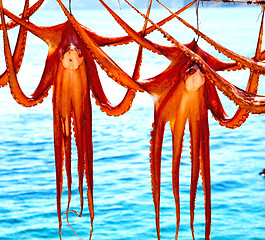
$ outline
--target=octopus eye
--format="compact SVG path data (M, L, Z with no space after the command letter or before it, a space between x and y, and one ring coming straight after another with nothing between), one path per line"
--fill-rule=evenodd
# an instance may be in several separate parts
M187 69L186 73L188 74L192 74L194 72L194 68L192 67L191 67Z
M195 65L193 65L187 69L186 72L187 75L193 75L198 69L199 68Z

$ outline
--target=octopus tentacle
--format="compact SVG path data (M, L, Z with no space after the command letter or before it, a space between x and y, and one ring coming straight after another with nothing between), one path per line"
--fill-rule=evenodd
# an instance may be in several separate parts
M19 71L22 61L24 54L26 42L27 35L27 31L25 28L21 27L20 28L18 36L17 41L15 48L13 57L13 61L16 72L16 73ZM0 87L3 87L7 85L8 81L8 72L6 69L5 71L0 77ZM22 15L24 17L26 16L28 11L29 6L29 2L28 0L25 2L24 9ZM5 29L8 29L7 24L6 26L7 28ZM2 23L1 26L2 28Z
M116 46L128 44L131 42L132 42L132 40L130 36L114 37L113 38L100 36L88 28L84 26L81 25L85 33L90 37L96 41L99 46Z
M225 111L223 107L220 99L214 84L213 85L208 77L206 77L206 88L205 90L209 99L208 104L208 110L209 108L214 118L218 121L222 122L222 123L226 121L224 120L229 118Z
M249 93L235 86L226 80L216 73L198 56L192 56L192 59L202 68L204 72L209 78L212 83L225 95L237 105L241 108L247 110L245 111L250 112L254 114L258 114L265 113L265 96L260 95L256 95L252 93ZM183 49L183 51L187 51L185 50ZM185 53L189 54L188 52Z
M25 47L27 34L26 30L22 29L20 29L16 45L14 52L13 58L13 62L16 73L18 73L19 70L22 63L22 61L24 54ZM8 72L6 69L5 71L0 77L0 87L3 87L7 85L8 83Z
M154 52L158 54L161 54L153 45L149 44L145 38L140 37L138 33L130 28L128 24L123 21L118 15L113 12L111 8L110 8L101 0L99 0L103 6L107 9L110 14L112 15L119 25L121 25L126 32L131 36L134 35L136 39L137 38L138 42L141 42L141 45L147 45L149 46L149 50ZM124 27L122 26L125 25Z
M174 37L172 37L159 26L151 20L144 14L142 13L127 0L123 0L130 6L139 14L144 18L146 19L158 30L170 41L175 44L174 41L175 40L176 42L176 40L172 38ZM137 38L133 39L136 41ZM143 45L145 44L140 44L142 45ZM147 47L146 47L147 49L149 48ZM178 46L177 43L176 45ZM138 42L140 43L140 41Z
M73 115L74 120L75 124L75 130L76 138L79 139L75 142L77 142L78 162L78 166L79 184L80 202L81 207L80 216L82 216L83 206L83 186L84 168L84 142L83 135L84 129L83 122L84 116L78 116L82 113L78 113L74 112Z
M58 64L53 64L59 62L58 56L58 52L56 51L52 53L48 53L43 73L40 81L37 87L31 96L31 98L36 99L40 98L43 96L47 96L48 94L48 92L52 85L53 85L54 77L56 74L58 68Z
M83 183L85 164L85 146L84 142L83 133L85 131L84 126L85 116L83 111L84 107L85 101L83 98L81 101L77 99L72 103L73 105L73 117L75 124L75 131L77 142L76 140L77 145L78 159L78 165L79 185L80 201L81 209L80 216L82 216L83 206Z
M118 106L111 108L111 113L110 111L106 111L106 107L102 104L101 105L101 110L106 112L108 115L112 115L117 116L123 114L129 110L132 104L132 102L135 96L135 90L131 89L128 89L124 98L120 104ZM139 79L140 75L140 71L142 60L143 49L141 45L140 44L138 52L135 66L132 78L136 80ZM147 20L145 20L143 28L141 34L143 37L146 34ZM149 5L147 11L147 16L149 16L151 8L152 2L152 0L149 0ZM102 93L101 92L100 96L104 96L104 93L102 89ZM91 74L95 77L97 77L97 74ZM100 81L97 81L98 85L100 85L100 83ZM100 90L103 88L100 86ZM119 110L117 114L117 109ZM110 108L108 105L108 109Z
M135 80L139 79L140 75L140 70L142 63L142 56L143 52L143 48L140 44L138 51L136 62L134 70L132 77L132 79L136 79Z
M57 213L59 224L59 235L61 240L61 230L62 226L61 213L61 200L63 184L63 163L64 159L63 144L63 131L62 129L60 115L56 107L55 103L53 108L54 134L54 143L55 157L56 177L57 200Z
M88 77L90 81L91 91L92 89L92 95L95 99L96 100L96 104L100 106L101 111L105 112L107 115L112 116L118 116L123 114L129 110L135 97L135 90L131 89L128 90L123 99L118 105L114 106L109 102L103 90L94 61L92 57L88 51L87 50L86 57L86 65L88 70L89 68L89 71L87 71Z
M128 89L123 99L118 105L114 106L111 105L106 103L106 104L101 101L98 101L100 100L96 98L94 94L92 95L95 99L96 101L96 105L100 106L101 111L106 113L109 116L118 116L122 115L127 112L131 108L133 100L134 100L136 91L132 89Z
M71 169L71 132L70 130L67 134L65 131L67 129L71 129L71 114L70 112L67 116L67 119L61 119L63 132L63 136L65 159L65 165L67 178L68 192L68 199L67 212L66 210L67 216L67 222L68 224L72 229L74 231L72 227L70 225L68 216L70 207L71 197L71 186L72 182Z
M133 29L125 22L110 8L101 0L100 1L102 4L114 18L117 22L133 39L135 41L140 45L148 50L158 54L161 55L161 54L168 58L170 60L171 60L175 57L172 55L172 51L171 47L159 45L159 44L154 43L147 39L142 37L141 34L140 34ZM146 19L148 20L149 18L147 17Z
M107 115L114 116L118 116L123 114L129 110L131 106L135 96L135 90L131 89L127 90L126 94L122 101L116 106L112 106L109 102L105 95L100 82L99 79L96 67L93 63L93 59L88 51L87 52L87 63L86 63L89 67L89 71L91 83L91 88L94 96L96 100L96 104L100 106L101 107L101 111L106 112ZM132 79L138 79L140 75L140 70L142 58L142 48L140 45L133 75ZM146 34L145 33L146 28L147 24L146 20L142 30L142 35ZM152 1L150 1L148 6L147 15L149 16Z
M53 63L59 61L57 48L51 48L49 51L45 66L44 72L42 76L41 80L37 88L31 96L27 97L23 92L20 87L14 71L12 67L12 63L10 59L7 55L9 55L10 49L8 42L8 37L4 30L4 36L6 39L6 46L5 48L7 52L5 55L7 60L7 64L11 67L9 73L10 84L11 92L16 101L23 106L30 107L42 102L44 97L46 97L51 86L53 82L54 75L57 70L57 65ZM44 36L45 36L45 32L49 32L53 29L55 33L50 33L49 35L51 38L54 45L60 38L60 34L55 30L61 30L64 25L65 24L61 24L54 27L42 28L44 27L39 27L29 22L24 19L18 17L6 10L4 10L10 18L22 25L25 28L30 31L34 34L40 37L39 33Z
M190 124L191 140L191 162L192 166L191 167L191 176L190 195L190 223L192 235L193 239L195 239L194 234L194 216L195 206L196 194L199 177L199 165L200 167L199 160L199 152L200 142L198 141L199 131L198 126L194 127L193 129L192 124Z
M180 223L180 207L179 186L179 174L180 162L183 144L183 140L185 127L185 124L187 120L188 112L187 114L187 109L185 109L184 104L180 104L183 106L179 111L176 116L174 121L170 121L171 130L172 134L173 156L172 161L172 179L173 193L175 201L176 209L176 226L177 224L175 238L176 239L178 238L178 234Z
M179 174L180 162L182 150L184 133L186 120L185 118L181 118L184 120L183 123L179 121L175 121L174 127L172 123L171 125L172 139L173 150L172 171L172 179L173 193L175 201L176 209L176 230L175 239L179 238L178 237L178 233L180 224L180 207L179 186Z
M133 41L131 37L129 36L125 36L121 37L111 38L99 36L90 30L85 27L82 28L87 32L88 35L94 39L95 39L99 46L117 46L119 45L128 44ZM174 13L178 15L193 5L197 0L194 0L176 12ZM160 27L174 18L174 15L171 15L166 18L162 20L157 23ZM147 35L151 33L155 30L155 27L151 26L147 28L146 27L145 34ZM141 32L138 32L138 34L141 34Z
M232 60L235 60L240 67L246 67L252 70L255 70L261 73L261 74L265 74L265 67L264 63L254 61L253 59L250 59L241 55L237 54L230 50L217 43L213 40L194 27L183 19L177 15L176 15L169 9L167 7L157 0L155 0L159 3L169 11L170 11L172 15L173 13L177 19L189 28L193 30L197 35L201 37L211 45L219 52L220 52Z
M210 89L207 90L211 92L211 96L209 99L210 104L209 107L213 114L214 118L218 121L219 121L220 125L225 126L229 128L234 128L239 127L245 122L249 115L249 112L244 109L240 108L239 107L235 114L232 118L228 118L228 117L224 111L217 93L214 87L211 83L210 85ZM251 70L246 91L252 93L256 94L257 92L258 84L260 75L258 72L252 71ZM255 55L253 59L256 61L260 60L261 56L261 51L263 32L264 10L263 13L260 29Z
M213 84L210 83L210 79L208 79L208 84L207 88L209 99L209 104L208 108L210 109L212 113L214 118L219 122L219 124L228 128L234 128L232 129L239 127L245 122L249 115L249 111L246 110L240 107L238 109L234 116L231 118L229 118L224 110L217 92Z
M132 77L132 78L136 80L139 79L140 75L140 71L142 62L143 48L140 44L139 47L136 62L134 70ZM146 20L145 19L144 24L141 32L141 36L144 37L146 34L147 27L148 21ZM146 15L149 17L151 9L152 4L152 0L149 0L149 2Z
M219 98L217 92L214 92L214 95L209 99L214 102L212 104L211 101L209 107L214 117L219 123L219 124L228 128L232 128L233 129L239 127L245 122L249 115L249 111L246 110L239 107L234 116L230 118L225 113L223 108L219 108L220 105L215 105ZM249 80L251 80L253 84L251 86L255 85L259 82L259 78L260 74L252 72L250 74ZM246 90L247 92L251 92L255 94L257 93L257 89L255 86L255 89L251 88L247 88ZM248 90L251 89L253 90Z
M57 1L61 7L67 17L69 21L72 25L80 38L83 41L91 55L99 64L100 66L108 75L110 77L115 81L125 87L134 89L142 91L142 90L137 83L130 78L126 73L122 71L118 65L111 59L109 57L95 42L95 41L88 36L80 26L75 19L68 11L65 7L60 0L57 0Z
M193 0L195 1L192 1L188 4L173 14L172 14L168 17L164 19L157 23L158 26L161 26L173 19L175 14L178 15L180 14L190 7L195 3L197 2L197 0ZM153 26L151 26L147 28L146 31L146 35L147 35L154 31L155 30L157 29Z
M150 51L151 51L160 55L162 54L169 59L172 60L172 54L171 47L164 46L154 43L149 40L142 37L141 34L140 34L133 29L125 22L110 8L101 0L100 1L102 4L109 12L114 18L117 22L133 39L135 41L141 46L145 48ZM148 19L150 18L145 18Z
M88 205L90 214L91 224L90 238L91 240L93 229L94 212L93 193L93 153L92 132L92 110L90 102L87 101L83 104L85 104L85 109L87 109L87 111L85 111L84 130L83 134L84 148L84 163L87 186L87 193Z
M208 116L207 111L206 111L202 113L202 123L201 128L202 132L200 148L200 165L202 180L204 194L205 200L205 218L206 222L205 227L205 239L208 240L210 239L211 223L211 188L210 167L210 155L209 148L210 150L209 141L209 131Z
M196 53L201 56L202 59L204 59L204 61L208 63L210 67L216 71L224 71L228 69L230 69L236 66L238 66L236 62L227 62L221 61L215 57L211 55L204 51L200 48L195 40L193 40L194 47L189 47L189 48ZM187 43L186 45L185 43L184 45L188 47Z
M85 173L86 177L87 189L87 195L89 211L90 211L91 227L90 237L91 239L93 228L94 211L93 196L93 155L92 132L92 113L90 101L89 90L88 86L86 86L88 77L85 70L86 65L82 63L78 69L78 72L81 76L76 77L82 80L80 84L77 87L80 92L79 94L73 94L73 110L77 143L78 159L79 188L81 205L81 209L80 216L82 215L83 205L83 178ZM82 95L82 99L80 99L80 95Z
M73 129L74 136L75 140L76 146L80 146L79 137L80 139L80 134L78 133L78 129L77 124L79 123L75 122L78 120L75 115L76 114L72 113ZM80 196L80 213L78 213L74 210L70 210L73 211L80 217L82 216L83 210L83 190L80 191L80 186L84 184L80 181L84 181L83 180L79 180L79 184L78 188ZM79 168L79 161L78 159L78 166L77 164L78 171L78 175L80 171ZM77 153L79 158L79 151L78 153L79 147L77 147ZM79 174L79 179L81 178Z
M150 163L151 179L152 189L153 199L155 207L156 221L156 227L158 240L160 240L160 196L161 174L161 157L163 138L165 127L165 121L163 121L160 117L158 112L155 112L153 127L153 129L151 132L151 138L150 142L151 146L150 149Z
M14 66L16 70L16 74L19 71L22 61L24 54L26 42L27 34L26 28L20 27L20 28L17 41L14 52L13 59ZM39 0L39 1L29 8L29 4L27 0L25 3L25 6L22 14L22 18L23 17L27 19L34 13L38 10L44 1L45 0ZM8 76L7 69L0 77L0 87L3 87L7 85L8 81ZM17 25L17 23L13 21L6 23L7 30ZM1 23L0 28L2 31L2 25Z
M109 115L119 116L119 115L123 114L129 110L132 104L132 102L135 96L135 91L132 89L127 90L127 92L124 98L121 103L114 107L111 106L108 101L105 95L100 82L99 79L96 68L91 67L94 64L88 64L90 65L91 82L92 90L94 93L94 97L96 93L97 95L96 100L96 104L100 105L101 106L101 110L105 112ZM132 78L134 79L138 79L140 75L140 71L142 59L142 46L139 46L138 54L137 57L135 67ZM146 19L141 33L142 37L143 36L145 35L147 24L147 23ZM151 8L152 1L150 0L149 5L147 11L147 16L149 16ZM89 52L86 54L90 56Z
M34 14L41 6L43 4L44 0L38 0L35 4L30 7L29 8L27 12L26 13L26 14L23 13L18 16L24 16L22 17L27 18ZM17 26L18 24L18 23L12 20L8 22L7 21L6 26L7 30L11 29ZM1 23L0 26L0 30L3 30L3 27Z
M44 89L46 90L36 98L28 97L24 94L20 87L17 79L16 72L14 65L10 47L9 42L7 31L5 27L5 22L4 18L3 11L2 1L0 1L1 15L1 20L3 24L3 31L4 45L5 57L9 79L9 82L11 93L14 99L20 104L26 107L30 107L42 102L44 97L46 97L48 89ZM46 87L49 89L50 85Z
M53 49L48 50L51 52L53 51L51 50L55 50L55 46L59 46L58 45L61 40L61 35L57 33L60 32L65 25L64 23L55 26L47 27L41 27L34 24L28 21L27 21L23 18L21 18L12 13L6 9L4 9L4 14L10 18L14 21L26 28L29 31L41 39L49 46Z
M201 141L201 134L202 136L200 125L201 127L202 121L200 115L201 110L200 104L202 104L200 101L192 100L192 103L190 107L191 108L190 112L189 121L190 132L191 144L191 175L190 196L190 222L193 239L195 239L194 234L194 229L193 225L194 221L194 216L195 204L196 194L199 176L200 163L199 160L200 159L199 152Z
M71 128L71 98L63 98L61 94L65 90L63 85L58 83L63 80L61 79L65 76L62 75L62 69L63 68L59 67L57 78L59 81L55 83L55 87L54 91L53 100L54 107L58 113L59 117L59 122L61 129L63 138L62 139L63 152L65 157L65 165L67 178L68 192L68 201L66 213L67 217L67 222L75 234L76 234L74 230L70 225L68 215L69 217L69 211L72 211L77 212L74 210L69 210L70 208L71 196L71 186L72 182L71 169L71 137L72 133ZM62 103L59 103L61 99ZM62 108L62 104L63 106L63 111ZM55 124L54 127L56 127ZM53 140L56 141L56 139ZM66 81L68 80L67 78Z

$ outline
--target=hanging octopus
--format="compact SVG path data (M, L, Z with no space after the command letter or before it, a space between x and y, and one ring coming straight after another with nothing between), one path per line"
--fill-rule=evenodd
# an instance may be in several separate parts
M9 82L11 93L16 101L20 104L26 107L30 107L42 102L47 95L51 86L53 86L53 106L54 128L54 139L57 193L57 211L59 223L59 234L61 238L61 228L62 224L61 215L61 201L63 177L63 171L64 157L66 169L68 186L68 195L67 218L69 226L68 215L71 198L71 183L72 179L71 174L71 119L73 119L74 130L78 154L78 163L79 187L81 210L79 214L74 210L79 216L82 216L83 206L83 182L84 174L86 175L88 204L90 213L91 227L90 237L91 239L93 228L94 211L93 202L93 157L92 134L92 117L90 97L90 88L99 106L109 115L117 116L125 113L130 108L135 95L135 89L141 89L131 79L127 74L120 75L116 72L109 71L108 74L119 82L119 78L128 79L128 81L122 84L134 89L128 90L122 102L115 107L111 105L105 95L101 85L94 60L86 47L80 39L71 24L67 20L65 23L50 27L39 27L27 21L24 15L20 18L5 10L5 14L11 18L25 31L29 31L44 41L49 47L48 55L46 61L45 68L40 82L33 94L29 97L24 94L19 85L16 74L20 66L23 55L25 45L25 41L21 41L21 36L18 37L17 47L13 56L10 49L6 26L4 18L4 12L2 1L0 1L1 19L3 27L5 56L6 60L7 70L5 76L9 76ZM106 38L99 36L82 26L85 32L93 37L93 42L92 47L99 51L102 59L108 60L107 64L118 66L99 48L98 44L101 46L116 44L129 37L115 38ZM137 78L140 67L142 47L140 48L133 78ZM146 35L145 34L146 23L142 31L142 36ZM105 69L105 65L100 64ZM27 13L27 7L24 12ZM149 6L148 15L150 10Z
M155 104L154 109L154 119L150 151L150 161L153 199L155 206L157 235L160 240L160 225L159 221L161 172L161 154L165 125L168 121L171 127L173 146L172 177L173 189L176 205L177 228L176 233L177 240L180 221L179 175L183 138L185 125L187 120L189 121L189 126L191 142L191 163L190 212L191 216L190 221L193 239L195 239L193 226L196 192L200 172L202 177L202 181L205 198L205 216L206 220L205 229L205 239L210 239L211 213L211 194L210 171L209 137L208 114L209 109L215 118L223 125L232 128L239 127L246 119L248 115L248 111L240 108L232 119L227 117L210 76L207 75L201 65L202 64L213 71L234 70L239 69L237 62L231 63L222 62L200 49L195 40L188 44L182 45L185 49L189 50L189 55L177 46L167 47L156 44L140 36L101 0L102 4L129 35L133 37L136 42L149 50L167 57L171 62L170 66L164 71L156 76L146 80L137 80L140 86L151 95L153 96ZM247 90L256 93L260 74L252 69L251 70ZM255 57L250 61L257 61L261 59L261 47L263 32L263 21L262 19ZM194 60L194 56L199 57L203 63L198 63ZM160 27L149 20L154 26L165 34ZM224 86L228 89L229 85ZM142 14L145 19L147 17Z

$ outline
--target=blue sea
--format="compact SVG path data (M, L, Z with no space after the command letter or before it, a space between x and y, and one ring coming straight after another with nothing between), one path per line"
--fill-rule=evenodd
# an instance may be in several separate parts
M147 240L156 239L155 216L151 190L150 167L149 159L150 133L153 120L153 100L147 93L138 93L130 111L119 117L110 117L100 111L92 98L93 112L94 175L94 193L95 213L93 239L100 240L110 239L121 240ZM42 104L31 108L24 108L13 101L8 86L0 89L0 240L31 239L59 239L56 206L56 189L53 138L52 89ZM240 128L232 130L220 126L209 112L211 165L212 207L211 239L216 240L265 240L265 179L258 174L265 168L265 115L251 115ZM240 54L250 57L254 56L261 17L259 6L239 8L199 8L199 29L224 46ZM161 240L174 239L176 229L175 206L172 189L171 170L172 157L171 132L167 125L164 138L162 162L161 207ZM40 80L47 54L47 46L33 35L29 34L24 60L18 76L22 88L28 96L33 92ZM190 138L187 124L185 135L180 174L181 220L179 239L192 240L190 228L189 195L191 163L190 158ZM121 36L125 34L104 9L100 10L86 10L78 11L73 8L73 13L80 22L102 36ZM136 43L123 46L103 48L107 53L127 74L132 74L138 47ZM169 60L145 50L141 74L141 78L149 78L163 71L169 64ZM204 200L201 180L198 187L195 216L195 239L204 239ZM57 11L39 11L31 19L32 23L42 26L51 26L67 20L59 9ZM73 213L69 213L70 223L81 238L88 239L90 230L90 219L87 205L85 205L84 214L81 219ZM114 82L99 68L99 73L107 95L111 102L118 103L123 97L125 90ZM182 43L189 43L196 35L176 20L173 20L163 28ZM77 154L73 139L72 167L73 179L71 209L80 210L78 188L77 163ZM245 89L249 74L248 70L242 71L221 73L226 79L240 87ZM130 9L115 10L135 29L140 30L143 24L143 19ZM220 92L221 102L229 115L233 115L237 107ZM62 239L78 239L68 225L64 215L63 220ZM223 60L228 60L218 53L203 40L199 39L199 45L206 51ZM152 10L151 17L155 22L162 19L169 14L162 8ZM183 18L196 25L196 15L194 7L182 14ZM158 31L147 37L153 41L164 45L168 44ZM62 213L67 209L67 185L65 180L62 201ZM9 32L13 48L16 41L17 28ZM261 77L259 93L265 95L264 77ZM1 72L5 69L3 51L0 56L0 66Z

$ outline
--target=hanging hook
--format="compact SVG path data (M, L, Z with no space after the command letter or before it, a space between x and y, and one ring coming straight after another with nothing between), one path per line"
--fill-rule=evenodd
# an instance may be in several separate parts
M263 19L264 9L265 11L265 5L261 5L261 11L258 16L257 19L256 23L257 21L258 23L259 18L262 16Z
M71 0L69 0L69 11L72 16L71 4Z
M122 13L122 9L121 5L120 0L118 0L118 2L120 10L121 17L123 17Z
M197 25L197 30L199 30L199 4L200 0L197 0L196 5L196 11ZM197 35L197 39L196 42L198 42L198 41L200 37L201 36Z

